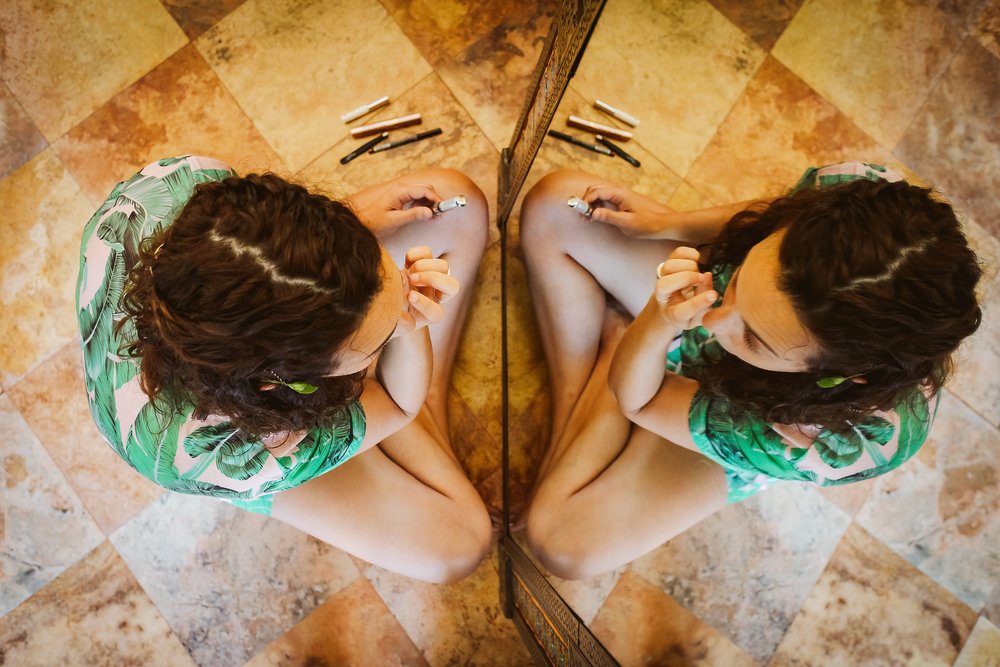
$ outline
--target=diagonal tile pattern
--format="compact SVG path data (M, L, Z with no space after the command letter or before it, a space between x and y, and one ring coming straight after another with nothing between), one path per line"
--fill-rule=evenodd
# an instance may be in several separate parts
M508 142L559 0L307 0L136 0L122 13L120 3L13 0L0 4L0 228L0 424L0 664L289 665L528 665L531 659L499 609L495 559L464 581L442 587L414 582L353 559L281 524L219 504L166 494L135 476L108 451L90 423L81 385L73 301L79 230L112 185L150 161L175 153L204 153L224 159L242 172L269 169L341 195L415 167L440 166L462 169L495 201L499 152ZM847 158L893 162L954 200L987 267L982 328L964 347L927 446L907 467L867 483L823 491L784 485L722 512L626 567L586 582L554 582L577 612L626 665L996 664L1000 637L1000 563L996 561L1000 400L996 292L1000 256L998 94L1000 4L995 0L865 1L610 0L552 127L561 130L569 112L617 125L591 106L597 96L642 118L627 149L644 163L641 169L546 139L527 186L553 168L572 167L612 177L682 210L782 191L808 166ZM499 247L494 229L456 364L449 404L453 444L470 476L494 506L500 498ZM510 223L509 303L512 498L522 506L547 434L548 386L519 254L516 207ZM446 132L433 140L339 165L355 144L349 127L411 111L424 113L423 129L441 126ZM393 104L347 126L338 119L343 112L388 93Z

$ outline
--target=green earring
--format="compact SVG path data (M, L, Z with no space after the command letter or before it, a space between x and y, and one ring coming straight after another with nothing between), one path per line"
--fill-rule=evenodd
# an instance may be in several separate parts
M815 384L821 388L826 389L836 387L844 382L849 378L842 376L830 376L819 379Z

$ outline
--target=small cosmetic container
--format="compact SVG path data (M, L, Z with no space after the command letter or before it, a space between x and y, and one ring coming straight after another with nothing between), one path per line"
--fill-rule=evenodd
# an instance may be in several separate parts
M421 113L417 113L399 117L376 123L355 128L350 131L352 138L359 138L373 134L421 123Z
M342 115L341 120L346 123L352 121L376 110L389 103L389 96L384 96L368 104L363 105L353 110Z
M634 127L638 126L640 121L635 117L600 100L595 100L594 106L605 113Z
M572 115L567 118L567 125L588 131L596 134L600 134L620 141L629 141L634 136L631 132L594 122Z
M457 196L437 203L433 210L434 214L439 214L455 208L466 206L466 197L462 194Z
M579 197L572 196L567 200L567 205L572 209L584 215L590 216L593 210L588 203Z

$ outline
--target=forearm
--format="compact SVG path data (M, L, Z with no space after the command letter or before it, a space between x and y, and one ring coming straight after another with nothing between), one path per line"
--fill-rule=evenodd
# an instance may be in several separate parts
M671 342L679 332L678 328L667 322L657 311L657 304L653 298L628 328L618 346L609 371L609 386L623 413L627 415L639 412L659 391L664 379L667 351Z
M735 215L744 210L766 206L768 202L764 200L748 200L692 211L672 211L660 214L655 231L649 234L644 234L643 238L675 240L693 246L709 242L716 238L726 223Z

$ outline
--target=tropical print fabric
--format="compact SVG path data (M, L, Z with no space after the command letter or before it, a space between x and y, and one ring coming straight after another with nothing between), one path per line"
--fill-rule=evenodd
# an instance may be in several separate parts
M853 431L846 435L833 433L821 426L770 424L749 412L737 410L726 398L696 392L689 410L689 425L695 444L704 455L725 468L729 485L729 502L738 502L765 488L772 480L794 480L826 486L846 484L880 475L897 467L914 455L925 440L933 419L928 397L921 390L915 389L901 400L894 411L874 414L853 424ZM726 354L710 332L700 326L682 333L672 343L667 354L667 370L688 377L697 377L701 366ZM795 188L825 187L858 179L902 181L898 172L878 165L853 162L808 169ZM713 285L721 300L736 267L718 266L713 269ZM830 476L827 466L837 469L838 475Z
M119 182L83 230L76 299L85 370L85 385L90 408L98 429L115 452L138 472L159 485L177 492L221 498L255 512L270 514L272 493L292 488L339 465L357 452L365 431L365 417L359 402L344 409L333 429L272 435L260 440L246 439L221 416L210 415L204 421L193 418L194 404L153 405L139 387L140 360L128 357L124 347L135 338L135 328L126 318L120 303L128 272L135 263L140 242L173 222L200 183L222 180L235 174L231 168L219 161L203 157L185 156L161 160L146 167L127 181ZM118 336L113 332L116 322L126 319Z

